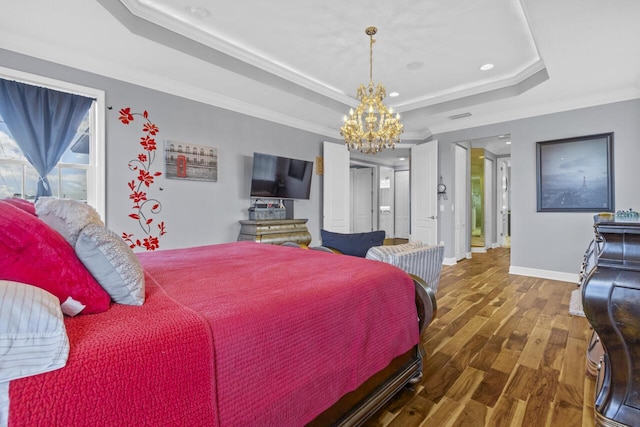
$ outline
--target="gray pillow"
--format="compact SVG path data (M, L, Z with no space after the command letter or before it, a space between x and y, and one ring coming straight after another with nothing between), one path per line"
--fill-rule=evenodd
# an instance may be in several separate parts
M143 305L145 298L145 291L144 272L138 259L130 248L116 233L101 225L95 224L90 224L83 228L78 237L75 247L77 256L97 281L111 297L114 302L129 305Z
M71 246L75 246L80 231L89 224L96 223L94 224L105 225L94 208L83 202L71 199L62 199L54 197L40 197L35 203L35 208L37 216L48 225L59 233L68 241Z

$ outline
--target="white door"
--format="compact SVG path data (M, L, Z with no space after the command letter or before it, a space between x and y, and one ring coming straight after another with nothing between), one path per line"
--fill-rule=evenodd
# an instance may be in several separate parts
M413 146L411 150L410 186L411 200L411 222L410 241L420 241L432 245L437 244L437 167L438 161L437 140Z
M406 171L399 171L395 172L395 228L395 237L401 239L409 239L409 214L410 210L409 171Z
M395 187L394 170L391 168L379 166L378 192L379 196L378 209L378 230L384 230L387 238L395 238L394 221L395 216L394 199Z
M494 161L490 159L485 158L484 173L485 188L484 225L485 247L490 250L493 246L494 238L493 227L494 213L494 205L493 198L494 190L493 171Z
M373 172L372 168L354 168L352 173L353 181L353 191L351 197L353 201L353 225L351 232L357 233L364 232L369 232L373 230L372 215L372 182Z
M469 196L467 183L468 181L467 173L468 165L468 151L463 147L455 144L454 148L455 152L454 156L455 166L455 193L454 210L455 244L455 255L456 261L466 258L469 247L468 243L467 220L468 214L467 201Z
M322 228L333 232L348 233L349 231L349 161L349 153L344 144L333 143L325 141L323 144L323 221Z

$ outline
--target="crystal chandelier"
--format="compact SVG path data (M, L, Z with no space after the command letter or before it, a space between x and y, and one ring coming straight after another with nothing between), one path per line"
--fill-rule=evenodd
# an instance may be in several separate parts
M396 143L400 143L400 135L403 131L403 126L399 121L399 113L394 118L391 108L387 108L382 102L386 94L386 90L380 82L375 89L372 77L372 48L375 41L373 37L377 32L377 27L369 27L364 31L370 38L370 81L367 88L362 84L358 87L356 96L361 102L355 110L350 109L349 116L344 116L344 123L340 131L349 150L356 149L367 154L375 154L386 148L394 148Z

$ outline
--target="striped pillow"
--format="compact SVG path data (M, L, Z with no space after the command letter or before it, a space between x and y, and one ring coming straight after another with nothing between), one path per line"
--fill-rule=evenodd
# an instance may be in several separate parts
M69 343L58 298L38 287L12 281L0 280L0 383L20 378L55 370L65 366L69 352Z

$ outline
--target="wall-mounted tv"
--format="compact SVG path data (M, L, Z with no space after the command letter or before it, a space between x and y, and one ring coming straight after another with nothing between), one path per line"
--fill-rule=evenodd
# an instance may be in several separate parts
M312 161L301 160L278 156L260 153L254 153L253 160L253 166L251 184L251 197L258 198L297 199L309 199L313 165Z

